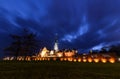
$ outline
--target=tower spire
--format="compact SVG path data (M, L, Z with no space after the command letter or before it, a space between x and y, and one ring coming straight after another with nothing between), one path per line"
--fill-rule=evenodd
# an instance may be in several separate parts
M55 38L54 49L56 53L59 49L58 46L58 34L56 32Z

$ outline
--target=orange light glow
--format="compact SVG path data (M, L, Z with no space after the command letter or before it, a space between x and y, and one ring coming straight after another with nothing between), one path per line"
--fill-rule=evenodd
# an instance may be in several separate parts
M65 52L65 56L68 57L72 57L74 54L74 52Z
M39 58L40 62L42 59L43 58Z
M78 62L81 62L81 58L78 58Z
M67 58L64 58L64 61L67 61Z
M17 57L17 60L21 61L25 59L24 58L20 56L21 57Z
M45 60L45 58L42 59Z
M74 59L74 63L75 62L78 60Z
M63 61L63 58L60 58L60 61Z
M63 53L57 53L58 58L59 57L62 57L63 55Z
M72 58L68 58L68 61L72 61L74 59Z
M115 59L114 58L110 58L109 61L111 63L115 63Z
M41 61L43 59L39 58L37 59Z
M107 61L107 59L103 58L100 60L104 63L108 62Z
M92 62L92 58L88 58L88 62L92 63L90 62Z
M48 50L46 49L48 48L44 47L41 52L41 57L46 57L47 55Z
M26 57L25 59L26 61L30 61L30 57Z
M56 58L53 58L54 61L56 61Z
M46 59L49 61L50 61L50 58Z
M99 62L99 58L95 58L93 59L95 63L98 63Z
M86 60L84 57L83 62L87 62L87 58Z

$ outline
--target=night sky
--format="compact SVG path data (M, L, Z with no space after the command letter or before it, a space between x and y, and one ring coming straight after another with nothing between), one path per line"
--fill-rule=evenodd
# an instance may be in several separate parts
M7 35L17 33L23 28L28 28L32 31L38 34L39 34L40 39L42 42L42 46L45 46L52 49L53 48L54 38L56 33L58 34L59 42L59 46L61 49L64 48L75 48L80 50L81 51L85 51L91 49L98 49L104 46L108 46L114 44L120 43L120 0L0 0L0 48L1 50L5 47L10 44L10 37Z

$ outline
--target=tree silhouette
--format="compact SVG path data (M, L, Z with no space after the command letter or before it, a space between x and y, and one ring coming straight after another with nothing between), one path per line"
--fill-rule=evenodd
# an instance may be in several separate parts
M18 56L28 56L29 54L29 56L34 54L38 49L39 45L39 40L37 40L37 34L34 33L27 29L23 29L23 31L21 35L13 34L10 35L10 37L11 37L13 41L12 41L11 45L4 49L6 51L11 55L13 55L17 57Z
M7 55L8 54L9 55L13 55L17 57L20 53L21 51L21 43L22 45L21 37L17 35L10 34L11 39L12 37L13 43L12 41L11 45L4 49L4 51L8 51Z
M102 49L98 52L101 53L108 53L107 49L105 47L101 48Z
M118 45L114 45L110 46L109 52L115 52L119 57L120 55L120 44Z

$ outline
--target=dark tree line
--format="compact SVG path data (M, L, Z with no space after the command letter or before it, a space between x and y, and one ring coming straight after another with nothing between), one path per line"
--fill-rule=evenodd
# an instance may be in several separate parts
M93 50L93 53L114 53L118 56L120 56L120 44L116 45L112 45L108 47L104 47L99 50Z
M37 34L36 34L32 32L28 29L23 29L22 32L22 34L10 34L11 39L12 37L12 41L11 45L10 45L6 48L4 50L8 56L9 55L16 56L16 57L19 56L30 56L37 52L39 49L39 45L40 43L38 39Z
M119 57L120 55L120 44L116 45L113 45L111 46L109 51L111 52L115 52Z

